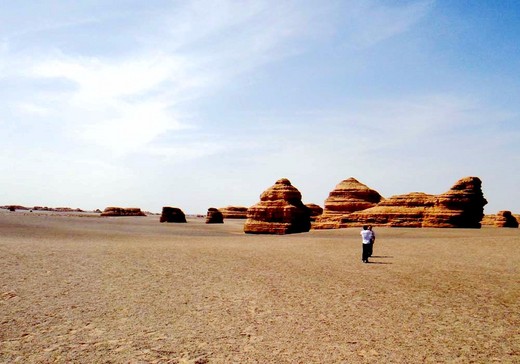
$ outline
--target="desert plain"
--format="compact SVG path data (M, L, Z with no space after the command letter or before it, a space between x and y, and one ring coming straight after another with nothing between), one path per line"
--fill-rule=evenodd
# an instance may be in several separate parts
M159 216L101 218L97 215L17 212L0 211L0 363L494 363L520 363L520 229L485 227L481 229L375 228L377 238L370 264L362 264L359 228L320 230L288 235L251 235L242 233L244 220L225 220L225 224L205 224L203 218L189 218L186 224L159 224Z

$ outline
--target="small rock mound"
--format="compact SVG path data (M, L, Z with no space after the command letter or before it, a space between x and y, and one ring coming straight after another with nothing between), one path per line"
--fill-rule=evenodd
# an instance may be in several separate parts
M256 234L284 234L304 232L309 231L311 226L310 217L310 211L302 202L302 197L300 192L291 183L287 178L281 178L274 185L263 192L260 197L260 202L249 208L247 214L247 219L244 225L244 232Z
M101 214L101 216L145 216L147 215L143 212L142 212L140 208L131 208L111 207L107 207Z
M519 223L517 219L511 212L512 211L499 211L496 216L495 218L494 225L497 227L518 228L519 227Z
M172 223L185 223L187 222L186 217L184 213L180 208L172 207L163 207L162 209L162 213L160 219L161 223L165 222Z
M206 217L206 222L207 224L216 223L223 223L224 221L223 214L216 208L211 207L210 209L209 207Z

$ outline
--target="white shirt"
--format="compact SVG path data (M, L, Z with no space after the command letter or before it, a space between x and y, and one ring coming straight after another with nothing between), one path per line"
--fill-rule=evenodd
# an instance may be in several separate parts
M370 244L373 236L373 232L369 230L362 230L360 234L361 234L363 242L363 244Z

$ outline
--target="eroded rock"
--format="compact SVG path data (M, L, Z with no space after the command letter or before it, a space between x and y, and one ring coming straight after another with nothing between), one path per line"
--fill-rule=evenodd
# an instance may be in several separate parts
M218 209L222 214L224 219L246 219L247 217L247 212L248 208L247 207L237 206L226 206L228 207L218 208Z
M224 221L223 214L216 208L211 207L210 209L209 207L206 217L206 222L207 224L218 223L223 223Z
M165 222L172 223L185 223L187 222L186 217L184 213L180 208L172 207L163 207L162 209L162 213L160 219L161 223Z
M496 216L495 218L494 225L497 227L518 228L519 227L519 223L517 219L511 212L512 211L499 211Z
M379 193L352 177L340 182L329 194L328 198L325 200L323 212L320 216L317 216L313 224L313 228L320 229L340 228L341 220L344 215L363 210L376 206L383 198Z
M260 197L260 202L250 207L247 211L247 219L244 225L244 232L256 234L284 234L305 232L309 231L311 226L310 217L310 211L302 202L302 197L300 192L291 183L287 178L281 178L274 185L263 192Z
M143 212L142 212L140 208L130 208L112 207L108 207L104 209L103 213L101 213L101 216L145 216L147 215Z

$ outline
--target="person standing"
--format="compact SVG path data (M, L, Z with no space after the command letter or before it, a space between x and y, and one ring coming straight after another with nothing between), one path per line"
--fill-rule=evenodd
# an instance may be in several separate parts
M369 257L371 257L373 253L373 249L376 237L375 232L373 230L372 225L368 225L368 231L369 229L372 233L372 237L370 245L369 253Z
M369 230L367 225L364 225L360 233L362 237L362 262L365 263L369 263L368 261L373 233L371 230Z

